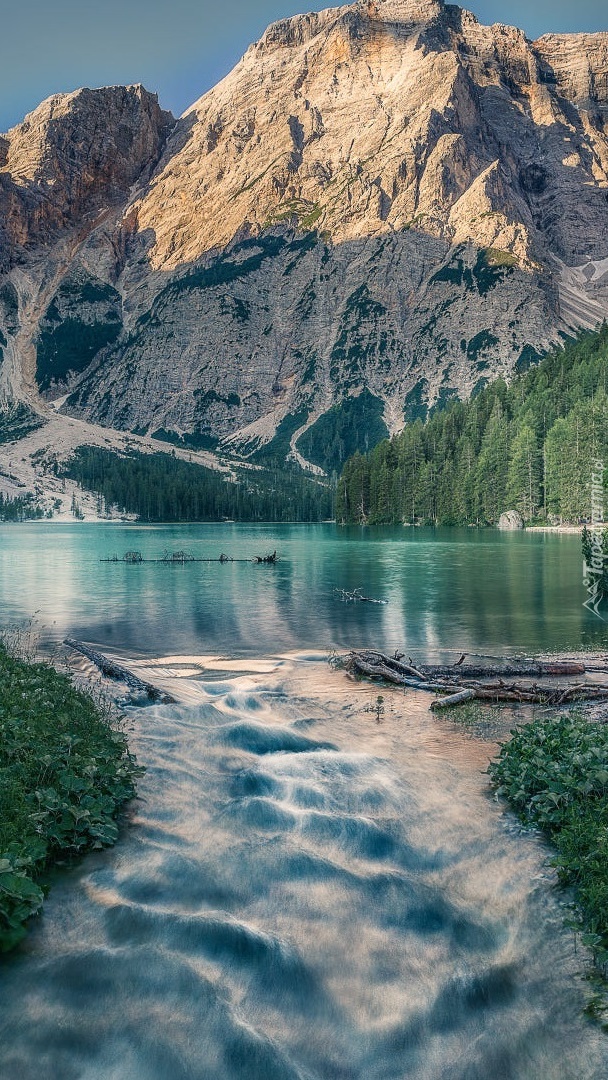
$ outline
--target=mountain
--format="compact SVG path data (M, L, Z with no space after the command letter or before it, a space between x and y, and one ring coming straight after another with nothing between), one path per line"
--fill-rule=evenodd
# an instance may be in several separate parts
M53 399L64 414L117 429L230 452L337 469L352 450L363 449L449 398L477 393L491 378L525 370L545 349L581 327L595 327L608 312L608 34L548 35L532 43L515 27L480 25L472 14L437 0L361 0L353 4L282 21L270 27L230 74L175 123L141 87L111 88L51 98L0 141L0 346L3 350L0 396L46 414Z

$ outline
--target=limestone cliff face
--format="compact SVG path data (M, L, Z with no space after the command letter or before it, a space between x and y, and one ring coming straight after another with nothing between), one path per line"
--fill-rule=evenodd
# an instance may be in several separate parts
M141 179L144 166L156 164L171 117L160 109L156 97L139 86L78 91L49 98L4 137L0 144L0 212L8 249L12 248L13 257L36 241L47 243L59 230L82 223L82 219L126 200L133 182Z
M547 36L533 44L515 27L482 27L471 14L439 0L360 0L355 4L284 20L270 27L226 79L197 102L172 129L153 99L138 87L81 93L47 102L0 143L0 208L4 231L0 270L14 268L4 283L5 372L29 394L69 395L65 410L131 431L164 431L246 452L259 449L325 464L320 446L347 406L375 436L455 394L468 395L489 378L523 368L562 332L598 323L608 310L608 34ZM19 342L10 328L12 288L18 298ZM103 138L91 138L103 111ZM80 134L73 168L74 131Z
M292 220L330 234L333 242L415 228L454 244L470 240L512 252L526 270L557 247L565 260L607 254L597 230L606 221L607 149L603 113L608 101L608 34L544 39L534 47L519 30L503 26L481 27L471 14L437 2L417 3L404 0L371 1L277 23L253 46L230 76L192 107L177 129L153 183L136 207L140 227L155 233L149 253L153 267L169 271L231 241L243 226L255 232L278 220ZM560 211L551 222L547 201L559 204Z
M36 353L48 318L61 322L56 294L66 290L74 276L92 279L91 289L104 292L120 267L123 227L113 235L114 222L120 218L136 182L144 183L156 165L174 119L160 109L156 97L140 86L78 91L49 98L0 140L0 276L0 328L0 401L25 397L37 406ZM75 319L66 313L79 339L81 320L86 327L87 314L80 306L87 298L72 288L72 307L78 309ZM94 342L74 340L72 352L77 354L76 371L86 366L86 358L96 353ZM98 235L105 224L107 235L96 242L93 236L88 256L90 271L78 270L78 254L93 234ZM71 356L62 355L58 363L64 374L73 368Z

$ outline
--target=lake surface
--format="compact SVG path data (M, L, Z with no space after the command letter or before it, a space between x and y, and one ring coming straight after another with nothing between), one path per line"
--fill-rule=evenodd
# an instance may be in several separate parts
M127 709L130 742L147 770L119 843L56 878L44 912L21 951L0 962L0 1075L3 1080L420 1080L602 1080L608 1076L608 1038L582 1018L584 955L563 923L566 899L557 892L543 842L520 827L489 792L484 771L493 746L430 714L426 694L386 690L382 723L371 712L378 690L328 667L325 652L352 644L402 648L421 659L464 651L499 654L607 645L605 625L585 611L579 537L412 530L337 531L331 526L41 526L0 527L0 603L4 625L35 615L51 645L70 633L126 655L152 679L172 689L179 705ZM264 555L276 548L281 560L275 567L248 563L131 566L98 562L105 555L137 549L149 558L183 548L200 557ZM343 604L333 589L358 587L387 605Z
M608 640L606 624L582 607L585 597L579 536L448 529L339 529L333 526L245 525L155 526L88 525L76 523L72 526L38 524L0 527L0 610L4 626L33 615L54 640L70 635L138 653L219 651L243 655L271 655L304 648L340 648L358 645L405 649L422 660L443 651L524 652L603 646ZM186 550L201 558L249 558L276 550L281 558L276 566L229 563L192 564L184 566L107 564L99 559L137 549L147 558L162 558L164 551ZM388 601L387 605L343 604L333 590L362 588L364 595Z

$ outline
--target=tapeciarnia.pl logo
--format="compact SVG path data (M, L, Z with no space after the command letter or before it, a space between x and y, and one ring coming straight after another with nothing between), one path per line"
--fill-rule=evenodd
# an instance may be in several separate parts
M589 532L590 547L588 556L584 562L584 584L587 590L588 597L583 606L602 619L599 609L604 594L603 589L604 572L607 558L600 529L604 521L604 485L605 463L600 459L594 459L591 483L591 524Z

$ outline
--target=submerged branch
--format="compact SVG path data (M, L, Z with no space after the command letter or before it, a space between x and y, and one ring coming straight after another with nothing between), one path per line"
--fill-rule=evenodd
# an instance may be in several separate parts
M67 637L63 644L80 653L96 665L105 676L111 679L123 682L132 689L146 694L151 701L159 701L165 704L175 704L175 698L151 684L142 680L128 669L88 646L84 643Z

